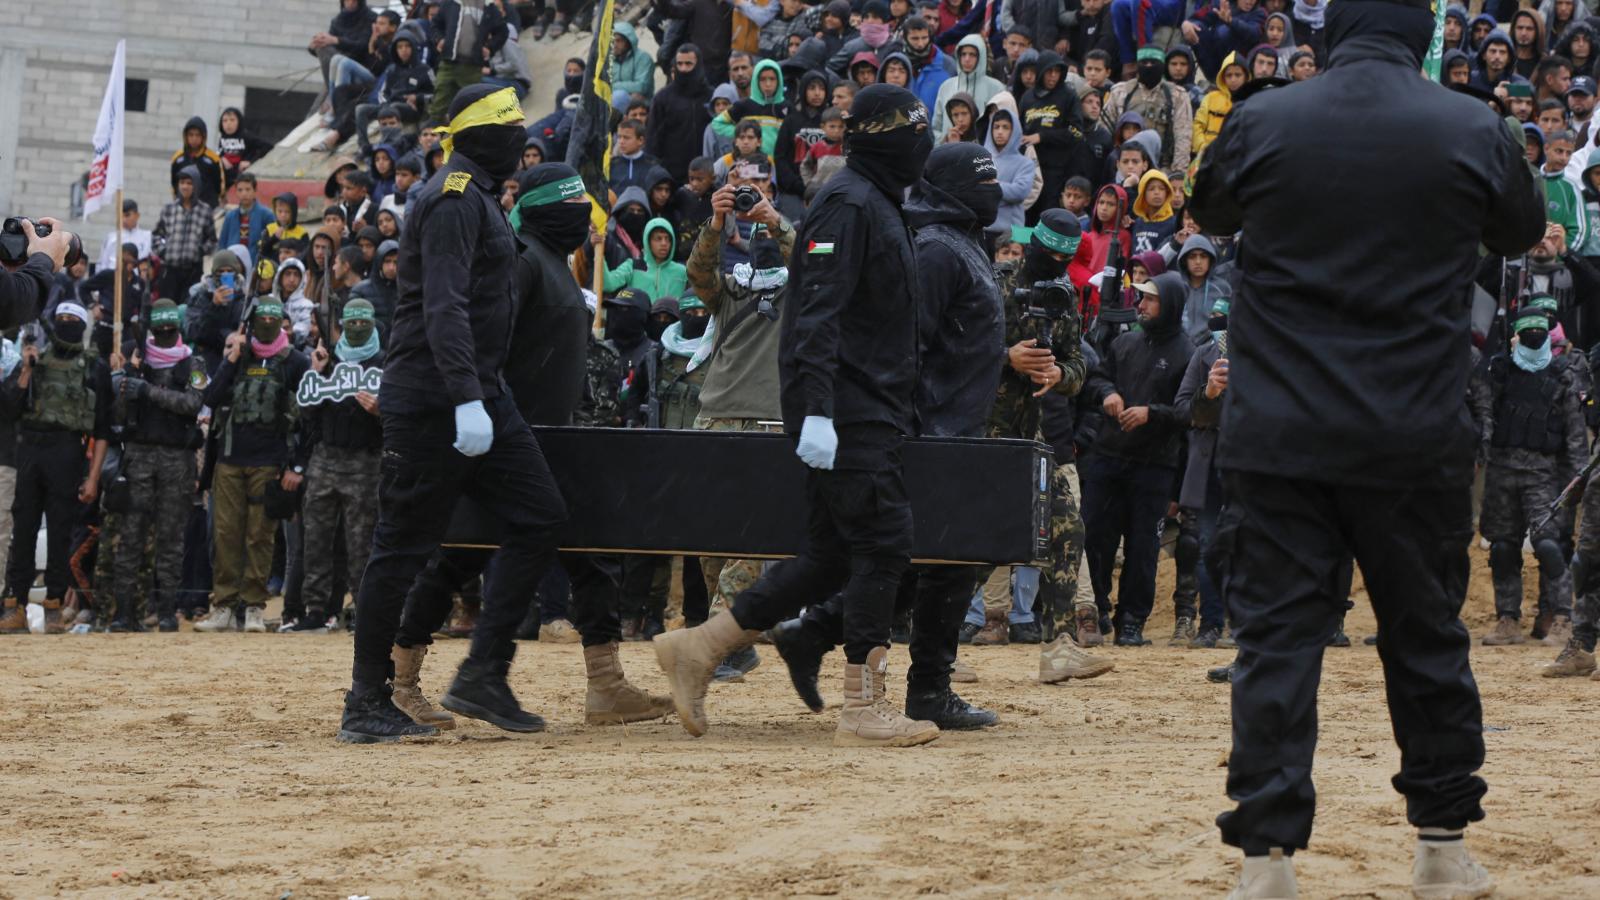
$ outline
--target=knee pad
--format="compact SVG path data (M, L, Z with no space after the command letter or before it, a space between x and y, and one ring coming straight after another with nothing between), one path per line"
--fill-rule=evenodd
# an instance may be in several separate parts
M1489 556L1491 572L1497 574L1511 574L1520 572L1522 562L1520 545L1515 542L1503 540L1496 540L1491 543Z
M1534 551L1542 574L1548 578L1559 576L1566 570L1567 556L1562 552L1559 542L1553 539L1546 538L1537 540L1534 544Z

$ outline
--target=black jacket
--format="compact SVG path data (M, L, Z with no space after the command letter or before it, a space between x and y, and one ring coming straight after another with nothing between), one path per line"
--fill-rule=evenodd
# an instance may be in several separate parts
M528 234L516 234L523 249L513 268L513 283L518 305L512 337L512 354L506 365L505 378L524 420L531 425L556 426L570 425L585 388L587 339L591 319L581 292L567 267L564 256Z
M1038 81L1020 100L1018 111L1021 117L1021 128L1024 135L1039 134L1040 141L1036 151L1040 167L1046 170L1061 172L1071 169L1087 175L1088 166L1081 157L1084 135L1079 118L1078 98L1066 80L1066 65L1053 50L1040 53L1037 61ZM1060 68L1063 77L1054 90L1044 91L1043 75L1050 68ZM1057 205L1060 198L1047 198L1052 206Z
M52 283L53 265L48 255L37 252L30 255L22 266L14 272L0 271L0 329L9 329L38 318L45 304Z
M500 185L462 153L455 153L408 203L408 214L398 256L398 297L383 382L424 392L446 407L499 396L504 387L501 375L507 357L513 320L511 271L516 259L516 242L498 200ZM468 177L464 184L456 177L457 172Z
M667 18L685 19L686 38L700 49L702 66L710 83L719 84L727 80L729 54L732 48L732 4L719 0L654 0L656 8Z
M905 206L905 218L916 230L919 344L920 364L914 400L919 435L981 437L996 397L1005 353L1005 319L992 264L982 245L983 231L966 205L924 180L914 187Z
M1227 234L1243 229L1250 245L1241 256L1244 278L1229 317L1230 379L1218 467L1362 486L1464 486L1472 477L1474 438L1465 400L1471 281L1480 242L1496 255L1518 255L1542 238L1545 215L1520 149L1503 121L1477 101L1415 76L1420 60L1397 40L1353 35L1333 47L1328 72L1313 79L1262 93L1236 105L1197 173L1189 208L1206 233ZM1408 135L1401 149L1390 138Z
M796 196L804 196L805 184L799 168L805 154L813 144L824 139L821 123L822 112L830 105L825 99L823 107L813 109L805 105L805 92L810 84L821 82L826 89L831 82L825 73L811 69L800 77L789 113L782 122L774 152L775 174L779 191Z
M652 100L646 133L646 151L657 159L678 183L686 181L689 163L701 154L704 131L711 119L707 106L711 98L712 88L705 78L703 65L698 64L692 73L675 75L673 80L656 92Z
M877 448L854 442L846 426L861 426L860 433L912 434L912 403L917 371L916 253L898 202L848 162L816 196L797 237L790 263L789 297L782 307L780 346L781 404L786 432L798 433L806 416L832 417L841 437L836 463L841 469L874 464Z
M1125 332L1114 339L1100 364L1089 377L1085 391L1098 407L1112 392L1121 395L1125 408L1148 407L1148 422L1132 431L1123 431L1117 423L1106 418L1100 425L1094 446L1095 452L1145 463L1174 467L1179 464L1179 442L1188 425L1178 417L1175 400L1194 346L1181 326L1186 293L1182 279L1172 272L1153 279L1160 293L1161 311L1156 321L1140 330Z

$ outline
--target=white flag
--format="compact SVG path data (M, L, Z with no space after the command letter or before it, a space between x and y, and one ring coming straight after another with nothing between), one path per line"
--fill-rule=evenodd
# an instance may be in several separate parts
M90 169L83 214L86 218L114 198L117 190L123 186L123 167L125 124L125 41L119 41L93 140L94 158Z

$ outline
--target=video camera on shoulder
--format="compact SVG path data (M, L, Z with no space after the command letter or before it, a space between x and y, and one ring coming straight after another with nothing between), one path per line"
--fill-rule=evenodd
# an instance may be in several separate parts
M1037 335L1035 344L1038 349L1053 349L1053 328L1056 321L1076 307L1077 295L1074 286L1064 278L1037 282L1029 286L1017 288L1014 293L1024 318L1034 320Z
M9 265L20 265L27 260L29 238L23 226L23 222L32 222L25 217L10 217L0 224L0 262ZM72 234L69 249L63 264L64 268L69 268L83 259L84 255L81 242L77 235ZM33 223L36 235L42 238L52 234L51 226L40 223Z

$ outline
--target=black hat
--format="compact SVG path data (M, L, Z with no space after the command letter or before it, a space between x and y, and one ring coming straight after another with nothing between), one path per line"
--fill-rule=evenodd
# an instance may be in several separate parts
M137 212L139 208L136 202L132 199L125 199L122 204L122 213Z
M1595 96L1597 92L1595 79L1588 76L1578 76L1571 79L1570 85L1566 93L1569 96L1575 93L1579 93L1591 96Z

